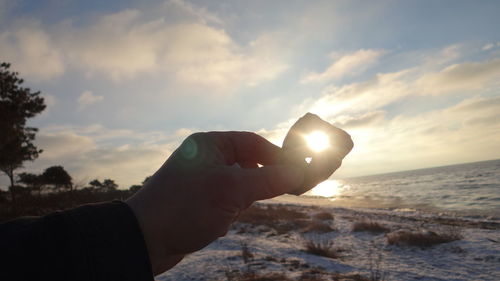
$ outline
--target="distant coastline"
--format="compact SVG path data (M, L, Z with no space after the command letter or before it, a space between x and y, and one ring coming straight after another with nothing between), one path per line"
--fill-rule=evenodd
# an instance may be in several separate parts
M400 170L388 172L370 174L358 176L351 177L339 178L337 179L343 180L363 178L378 176L387 175L397 174L415 171L429 170L430 169L441 168L459 166L471 164L485 163L490 162L500 161L500 157L496 159L485 160L477 161L460 163L447 165L432 166L428 167L420 168L405 170Z

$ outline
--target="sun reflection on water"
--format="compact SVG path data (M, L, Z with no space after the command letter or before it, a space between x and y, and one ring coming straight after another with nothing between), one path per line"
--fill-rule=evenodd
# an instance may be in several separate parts
M346 187L341 181L335 180L327 180L320 183L308 192L307 191L306 195L314 196L329 197L334 197L339 196Z

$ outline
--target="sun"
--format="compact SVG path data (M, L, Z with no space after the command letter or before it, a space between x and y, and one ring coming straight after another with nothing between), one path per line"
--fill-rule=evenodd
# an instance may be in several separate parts
M314 151L317 152L323 151L323 150L327 149L330 145L329 139L328 135L323 132L319 131L315 131L305 136L306 141L309 148Z

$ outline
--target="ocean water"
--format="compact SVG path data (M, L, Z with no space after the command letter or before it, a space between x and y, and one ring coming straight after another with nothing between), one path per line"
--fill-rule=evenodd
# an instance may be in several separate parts
M331 206L376 208L393 209L401 211L415 211L442 212L459 215L484 216L496 219L500 219L500 159L496 160L439 167L392 173L339 180L330 180L321 184L310 192L306 194L310 199L315 198Z

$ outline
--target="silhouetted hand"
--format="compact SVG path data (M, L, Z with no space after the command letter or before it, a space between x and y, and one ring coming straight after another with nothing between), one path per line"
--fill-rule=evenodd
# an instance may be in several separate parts
M251 205L255 201L274 197L298 188L303 183L303 170L296 167L277 164L280 157L280 148L256 134L248 132L210 132L194 134L187 138L145 185L144 187L126 202L134 211L143 232L155 275L161 273L176 265L186 254L199 250L227 232L230 225L242 210ZM258 163L265 166L259 168Z

